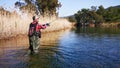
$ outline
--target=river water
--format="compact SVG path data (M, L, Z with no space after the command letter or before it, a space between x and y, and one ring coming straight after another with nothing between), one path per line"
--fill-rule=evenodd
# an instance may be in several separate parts
M83 29L75 29L62 31L58 32L43 34L41 39L41 43L40 47L39 52L38 54L32 54L34 55L28 54L28 49L29 43L28 45L28 40L27 36L19 36L8 39L2 40L0 40L0 68L120 68L120 30L112 29L90 29L87 28Z

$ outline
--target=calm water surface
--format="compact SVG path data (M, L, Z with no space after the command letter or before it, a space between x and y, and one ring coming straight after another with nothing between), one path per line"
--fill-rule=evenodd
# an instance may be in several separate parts
M76 30L76 29L59 32L45 34L42 36L41 43L39 51L39 53L34 55L28 54L28 46L29 46L27 37L22 36L14 38L4 40L0 40L0 68L120 68L120 35L117 31L117 30L100 29L90 29L86 28L86 29L83 30L83 29Z

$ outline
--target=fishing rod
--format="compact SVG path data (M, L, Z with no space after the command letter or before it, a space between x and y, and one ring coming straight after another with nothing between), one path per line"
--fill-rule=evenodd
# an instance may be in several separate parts
M36 1L35 0L33 4L35 5L36 9L36 15L39 16L40 19L41 12L40 14L41 10L38 8L40 8L40 4L38 7L38 2ZM55 17L57 18L49 22L47 22L47 25L50 26L50 24L56 22L54 21L58 20L58 17Z
M38 3L39 2L35 1L32 3L34 4L36 8L36 12L35 13L38 17L39 20L41 14L40 11L42 11L38 8L40 8L40 4L38 7ZM48 25L55 21L56 20L58 19L56 19L46 24Z

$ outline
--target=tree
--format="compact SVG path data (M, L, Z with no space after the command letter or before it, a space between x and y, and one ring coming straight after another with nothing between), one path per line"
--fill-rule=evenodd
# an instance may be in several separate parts
M120 20L120 12L119 14L120 8L109 7L107 10L106 8L107 12L105 18L106 22L119 22Z
M71 22L75 22L76 21L74 17L68 17L68 20Z
M120 8L118 7L110 7L106 9L105 10L103 6L99 6L99 8L96 13L103 17L106 23L107 22L120 22L120 14L119 11L120 13Z
M22 10L34 11L35 13L35 11L39 12L43 15L47 14L51 15L55 15L53 14L57 15L57 11L56 13L57 9L59 9L61 7L61 3L58 2L58 0L34 0L36 1L32 0L25 0L25 1L27 4L28 5L20 6L21 11ZM16 5L20 3L16 2L15 5Z
M58 10L61 6L61 3L58 2L58 0L37 0L38 4L36 5L40 7L38 8L40 12L41 12L41 14L49 13L51 15L56 14L57 8ZM42 11L40 11L40 10L41 10Z
M105 16L106 12L106 11L102 5L100 6L99 7L96 13L100 15Z
M120 8L118 7L110 7L106 9L101 5L101 7L100 5L98 9L97 10L95 6L92 6L91 9L82 9L81 11L79 10L75 15L74 13L77 24L78 23L82 23L84 26L87 22L87 24L92 23L93 23L97 26L99 26L101 23L106 22L120 22Z
M94 9L94 11L89 9L81 9L83 10L79 11L75 14L75 18L77 22L78 23L82 23L84 27L86 25L87 25L91 23L93 23L97 26L101 23L105 22L104 21L103 17L102 16L102 15L97 14L95 11Z

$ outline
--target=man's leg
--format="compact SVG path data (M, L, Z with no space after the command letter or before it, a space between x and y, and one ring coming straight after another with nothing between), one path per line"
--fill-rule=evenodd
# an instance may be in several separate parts
M33 42L30 36L29 39L29 50L32 51L33 51Z
M37 35L35 38L35 52L39 52L38 51L40 44L40 39Z
M33 37L30 37L30 48L31 52L34 52L35 50L35 36L31 36Z

